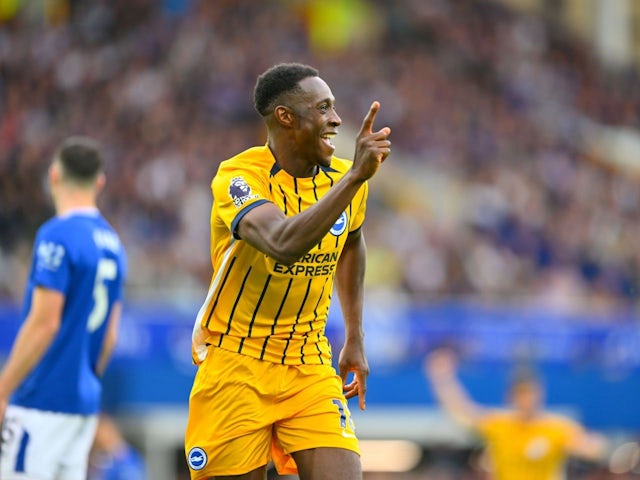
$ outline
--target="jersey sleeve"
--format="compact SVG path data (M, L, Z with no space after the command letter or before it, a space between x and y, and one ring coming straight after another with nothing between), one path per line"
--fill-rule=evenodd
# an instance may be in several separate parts
M220 169L214 178L211 185L213 197L219 217L229 229L235 238L239 238L236 231L239 223L243 216L254 208L269 201L268 181L260 176L260 174L247 168L237 168L228 167Z
M567 449L572 442L582 433L582 427L571 419L560 418L556 420L556 428L563 448Z
M50 230L41 233L37 236L34 248L34 256L33 279L35 285L65 293L68 289L70 279L71 265L70 251L67 244Z
M361 228L364 222L366 210L366 206L368 195L368 182L365 182L356 198L360 201L358 202L353 205L356 209L351 222L349 231L350 233L356 231Z
M485 439L492 437L497 429L499 428L501 415L497 412L492 412L488 412L480 416L480 417L474 426L474 428L481 437Z
M119 269L120 271L118 287L115 300L118 301L122 301L124 298L126 281L128 274L128 259L126 253L122 244L120 248L119 261Z

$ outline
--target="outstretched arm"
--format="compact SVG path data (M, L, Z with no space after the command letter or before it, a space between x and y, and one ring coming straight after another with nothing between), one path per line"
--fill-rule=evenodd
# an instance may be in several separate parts
M445 348L434 352L427 357L424 366L425 372L431 384L436 397L442 407L459 422L468 427L476 427L485 411L471 399L456 375L455 359L453 353Z
M343 382L346 399L358 395L360 409L364 410L366 406L365 398L367 377L369 373L369 369L364 350L364 332L362 322L363 298L366 250L364 238L360 230L349 235L337 266L336 275L336 286L345 323L345 342L339 356L339 372ZM354 373L354 380L347 385L347 377L350 373Z
M580 425L576 425L576 431L569 439L566 448L568 454L574 456L587 460L596 462L605 460L608 448L608 443L605 437L599 434L593 432L589 432Z
M351 201L366 180L373 176L390 152L390 142L387 138L391 129L385 127L376 132L372 131L374 120L380 106L378 102L374 102L364 120L356 141L356 151L352 168L315 204L299 214L287 218L277 206L270 203L266 203L248 212L239 223L237 231L238 235L254 247L282 263L290 265L294 263L322 239Z
M54 339L60 327L65 296L59 291L38 287L34 289L29 313L19 332L5 366L0 375L0 422L3 418L11 394L42 358Z

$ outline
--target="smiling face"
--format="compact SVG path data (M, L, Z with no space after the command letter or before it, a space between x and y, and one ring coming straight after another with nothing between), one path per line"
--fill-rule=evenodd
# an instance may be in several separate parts
M291 106L296 118L294 133L296 153L301 159L311 162L313 166L318 165L326 167L330 165L332 156L335 150L332 139L337 133L337 129L341 124L341 120L335 109L335 99L328 85L320 77L307 77L299 82L302 93Z

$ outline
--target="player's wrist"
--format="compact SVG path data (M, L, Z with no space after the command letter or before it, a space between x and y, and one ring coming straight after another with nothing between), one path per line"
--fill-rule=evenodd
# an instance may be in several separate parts
M346 173L343 178L350 184L359 187L367 181L369 177L365 174L358 171L357 166L355 169L355 160L353 165Z
M4 403L8 403L8 400L11 394L11 392L4 386L0 385L0 404Z
M355 331L350 331L345 333L345 344L350 343L363 343L364 341L365 334L363 330L359 329Z
M452 373L446 372L429 372L429 375L432 381L438 385L444 387L446 387L457 384L457 379Z

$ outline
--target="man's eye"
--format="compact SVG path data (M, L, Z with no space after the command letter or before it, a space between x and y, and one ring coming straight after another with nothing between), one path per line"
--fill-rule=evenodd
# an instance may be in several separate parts
M328 104L324 104L319 107L319 108L323 113L329 111L330 108Z

